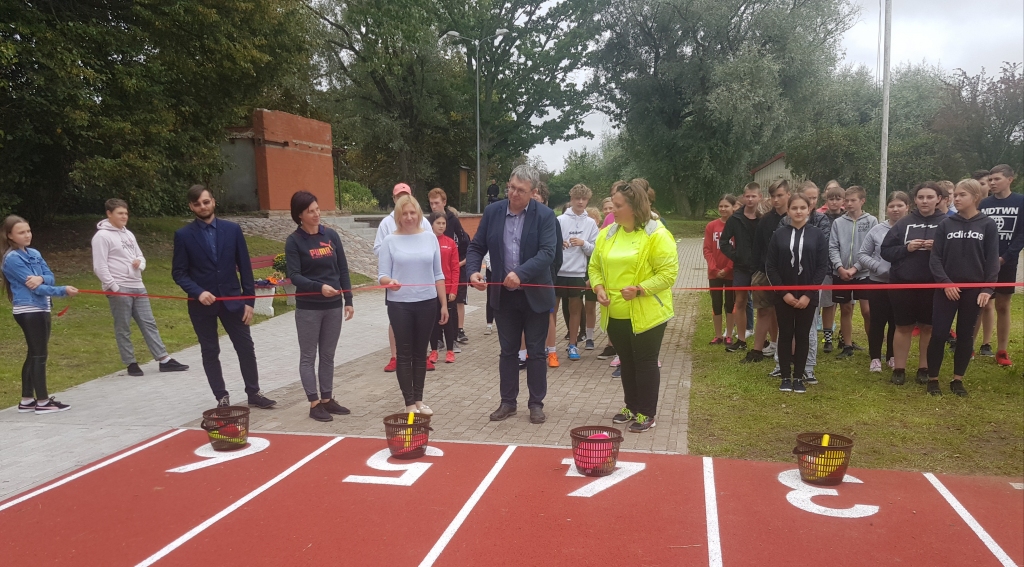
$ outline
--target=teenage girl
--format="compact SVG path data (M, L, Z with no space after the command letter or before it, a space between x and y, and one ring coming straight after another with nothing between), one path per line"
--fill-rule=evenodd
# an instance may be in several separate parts
M27 343L27 356L22 369L22 399L17 410L22 413L33 412L37 414L53 413L70 409L69 405L61 403L48 394L46 380L47 347L51 329L51 296L75 296L79 290L71 286L55 286L55 277L38 251L30 247L32 236L30 225L23 218L12 215L6 218L0 228L0 250L4 288L13 306L14 319L22 329Z
M737 200L733 195L727 194L722 197L718 205L718 211L721 218L712 221L706 226L703 244L703 254L708 266L708 277L712 304L715 333L714 338L709 344L714 345L731 343L732 331L735 331L732 310L734 303L734 292L730 290L724 290L724 304L726 308L726 325L723 333L722 322L723 300L723 290L718 288L728 287L732 285L732 261L722 253L719 244L719 240L724 229L726 220L733 214Z

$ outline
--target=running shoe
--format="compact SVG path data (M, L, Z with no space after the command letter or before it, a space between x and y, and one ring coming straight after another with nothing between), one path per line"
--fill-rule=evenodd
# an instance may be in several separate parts
M996 355L991 346L991 345L986 343L981 346L977 354L980 356L993 357Z
M615 355L614 357L609 364L610 367L619 367L621 363L620 364L620 359L618 355Z
M595 344L593 340L591 339L587 339L585 343L585 350L594 350L595 348Z
M708 343L710 345L714 345L725 344L726 340L726 338L722 336L718 336Z
M777 345L769 342L767 346L763 348L762 352L765 357L771 357L775 355L777 351Z
M57 401L52 395L44 406L37 403L33 413L37 414L55 413L69 410L70 406Z
M941 396L942 394L938 381L939 380L928 380L926 389L927 393L933 396Z
M916 376L916 382L919 384L924 384L929 382L928 369L924 368L918 368Z
M851 345L854 350L857 351L863 351L866 349L855 342L851 341Z
M779 391L784 392L793 392L793 384L791 379L787 378L782 378L779 388Z
M906 374L904 369L894 369L890 379L891 383L898 386L904 385L906 380Z
M464 329L459 329L458 332L457 338L456 340L461 343L468 343L469 339L466 335L464 331Z
M653 429L656 425L655 418L647 416L641 413L637 413L635 416L635 421L628 428L628 432L638 433L642 433Z
M768 374L769 377L774 378L780 378L781 376L781 369L777 364L774 369Z
M462 352L462 350L460 345L461 344L456 341L453 343L453 347L451 351L452 352L457 354Z
M613 372L611 376L614 378L621 378L621 367L617 367Z
M454 363L455 361L455 353L452 351L446 352L445 363Z
M19 413L26 413L33 412L36 407L36 402L37 401L33 400L29 403L21 402L19 403L18 410Z
M1008 367L1012 366L1012 362L1008 356L1007 350L1001 350L996 353L996 361L999 366Z
M963 385L962 380L952 380L950 383L950 390L956 395L960 397L967 397L968 393Z
M428 360L426 363L426 371L435 371L436 369L435 364Z
M493 324L488 324L484 333L486 335L491 335L493 331Z
M882 369L881 359L873 359L870 361L869 370L871 372L876 372L881 373Z
M217 407L220 408L224 407L228 407L231 405L230 402L229 395L225 395L224 397L219 400L218 401Z
M750 363L757 363L761 362L766 359L764 355L761 351L755 350L749 350L744 359L739 362L745 364Z
M609 344L603 349L601 353L597 355L597 360L605 360L616 356L616 352L614 347Z
M395 372L397 367L397 359L394 357L392 357L389 362L384 368L384 372Z
M438 351L436 350L432 350L428 356L427 361L433 363L437 362L438 358Z
M794 379L792 385L792 392L800 394L806 393L806 388L803 381L800 379Z
M547 356L548 364L549 368L556 368L560 366L559 360L556 352L549 352Z
M747 350L747 343L744 341L736 341L731 344L725 347L725 352L736 352L742 350Z
M827 354L833 352L834 348L834 345L832 341L829 341L827 339L824 343L823 352Z
M895 369L895 361L894 357L890 357L887 362L887 364L891 369Z
M817 385L819 382L812 370L811 372L805 372L803 376L803 382L808 385Z
M748 339L754 335L754 331L751 329L749 329L745 331L744 339Z
M850 346L844 346L842 350L836 357L837 360L845 359L854 356L854 349L852 345Z
M627 407L623 407L612 419L613 424L622 424L630 422L634 419L634 414Z
M570 361L576 361L580 360L580 355L577 346L570 344L567 348L567 356Z

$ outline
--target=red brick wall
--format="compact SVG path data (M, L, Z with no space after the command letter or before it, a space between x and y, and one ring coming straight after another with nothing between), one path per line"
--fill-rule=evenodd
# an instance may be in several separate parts
M258 192L260 209L266 211L289 211L291 195L298 190L306 190L317 196L319 207L323 210L335 210L333 163L331 152L332 138L330 124L278 111L258 109L253 113L253 130L256 141L255 148Z

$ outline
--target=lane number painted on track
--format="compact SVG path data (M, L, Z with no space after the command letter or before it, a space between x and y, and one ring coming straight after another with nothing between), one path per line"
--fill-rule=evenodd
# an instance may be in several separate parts
M610 475L596 478L591 482L576 490L568 494L568 496L581 497L591 497L632 476L635 475L645 469L645 463L628 462L618 461L616 468ZM566 477L585 477L576 468L574 458L564 458L561 463L570 465L566 473Z
M361 475L348 475L343 482L400 486L412 486L433 464L417 462L397 464L388 461L390 454L389 449L383 449L370 457L366 462L367 466L375 470L390 472L403 471L401 475L397 477ZM425 455L439 457L444 455L442 450L432 446L427 446Z
M1012 483L1013 482L1010 483L1012 487L1018 490L1024 490L1024 483Z
M195 454L205 460L187 465L170 469L165 472L174 473L185 473L205 468L251 455L265 450L270 444L269 440L257 437L248 437L248 446L238 450L227 452L213 450L212 446L208 443L201 446L195 450Z
M800 478L799 469L791 469L778 474L778 481L793 490L786 495L787 500L796 507L808 512L825 516L841 518L861 518L873 515L879 511L879 506L858 504L849 508L841 509L827 507L815 503L811 499L817 496L835 496L839 494L837 490L829 488L821 488L806 484ZM851 483L864 484L862 481L850 475L844 475L843 483Z

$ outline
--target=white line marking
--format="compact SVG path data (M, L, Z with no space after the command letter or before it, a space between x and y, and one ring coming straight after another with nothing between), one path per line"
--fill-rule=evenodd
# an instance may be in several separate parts
M578 489L568 494L568 496L579 497L591 497L632 476L644 470L646 465L642 463L618 461L616 467L610 475L596 478ZM562 464L570 465L566 473L566 477L585 477L575 468L575 458L563 458Z
M197 526L138 564L137 567L145 567L153 564L234 511L238 509L288 476L343 439L345 437L336 437L325 444L269 481L252 491L223 510Z
M1018 490L1024 490L1024 483L1010 483L1010 485L1014 488Z
M970 513L942 483L933 473L923 473L928 480L965 522L969 526L1004 567L1017 567L1016 564L977 521Z
M389 462L390 450L386 448L379 451L369 458L366 463L369 468L381 471L405 471L398 477L359 475L348 475L342 482L384 485L401 486L412 486L433 464L419 462L396 464ZM437 447L427 446L425 450L425 455L439 457L444 455L443 451Z
M838 496L839 492L834 489L813 486L802 482L799 469L791 469L778 474L778 481L784 485L792 489L786 496L787 501L796 507L804 511L825 516L840 518L861 518L871 516L879 511L879 506L858 504L846 509L832 508L815 503L812 499L818 496ZM847 474L843 479L843 483L854 484L864 484L860 479Z
M166 472L173 473L186 473L251 455L260 452L269 447L270 443L267 439L256 437L248 437L248 446L231 451L215 451L209 443L205 443L194 451L194 454L204 459L204 460L167 470Z
M703 457L704 488L707 532L709 560L709 567L722 567L723 563L720 538L717 505L717 497L714 476L713 461L711 457Z
M476 489L421 563L419 567L428 567L432 566L456 533L508 460L516 448L516 445L509 445L487 475Z
M6 503L0 506L0 512L27 500L70 482L106 466L114 463L186 431L185 429L176 429L168 434L142 445L99 463L93 466L16 499Z

